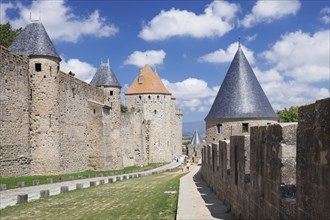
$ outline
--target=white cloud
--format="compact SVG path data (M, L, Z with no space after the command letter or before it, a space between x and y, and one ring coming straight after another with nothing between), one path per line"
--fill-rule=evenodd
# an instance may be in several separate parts
M327 7L323 8L320 12L321 15L323 15L320 19L323 23L328 24L330 23L330 7Z
M177 98L177 103L183 108L187 108L191 111L206 111L210 108L217 93L220 87L214 87L210 88L204 80L193 78L189 78L179 82L172 83L165 79L161 79L167 89ZM209 101L211 98L212 102Z
M275 20L277 20L289 15L295 15L300 8L301 4L298 0L292 0L270 1L266 1L260 0L255 3L255 4L252 9L252 11L250 14L246 15L244 19L240 22L244 27L248 28L260 23L264 22L269 23Z
M226 50L222 49L217 50L208 54L202 56L197 60L200 62L220 63L225 63L230 62L233 60L234 56L237 51L238 47L238 43L231 43ZM255 61L254 56L254 54L252 50L250 50L243 45L241 45L241 47L250 64L253 65Z
M94 66L85 62L81 61L78 59L69 59L67 62L62 56L62 60L60 64L60 68L63 72L67 73L70 71L74 73L77 78L86 82L89 83L93 77L97 70Z
M276 69L299 82L309 83L318 82L329 80L330 70L330 62L329 64L330 56L330 45L329 41L330 31L328 30L317 32L313 35L299 31L283 35L280 40L275 43L269 51L265 51L262 55L271 63L274 64Z
M137 66L138 67L142 67L146 64L148 64L151 66L159 65L163 64L166 54L163 50L148 50L148 51L141 52L143 51L135 51L130 55L128 57L124 62L125 65L129 65L128 64Z
M257 34L253 34L255 35L248 36L245 38L247 42L252 42L252 41L256 40L257 36Z
M64 0L59 0L55 1L33 1L31 5L27 6L20 3L13 4L9 3L1 4L1 22L5 22L10 21L14 28L25 27L30 21L30 11L32 15L32 19L38 19L40 18L48 33L51 39L56 40L70 42L77 42L80 37L87 35L98 37L107 37L115 35L118 31L118 28L106 21L106 17L101 17L99 11L97 10L88 15L82 16L74 13L72 9L66 5ZM19 14L19 18L10 19L6 13L8 8L17 10Z
M164 40L176 36L189 36L197 38L220 37L233 29L234 25L232 21L240 7L238 5L224 1L214 1L206 7L203 14L198 15L192 12L186 10L172 9L168 11L162 11L151 20L148 24L143 26L143 28L138 36L146 41Z

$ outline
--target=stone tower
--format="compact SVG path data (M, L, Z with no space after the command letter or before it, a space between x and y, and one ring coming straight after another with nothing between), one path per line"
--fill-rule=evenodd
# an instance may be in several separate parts
M188 146L188 156L195 159L194 160L194 161L198 161L201 157L201 155L202 149L204 145L204 141L202 137L200 135L197 129L196 130L193 136L189 145Z
M257 79L240 46L239 47L231 64L218 93L212 106L205 120L206 122L206 144L217 143L221 140L229 139L230 136L235 135L249 134L250 128L252 126L256 126L265 125L277 122L278 118L268 100Z
M58 102L59 84L58 74L59 72L59 64L61 60L54 47L42 23L30 23L16 38L9 49L16 54L25 55L29 57L29 70L30 92L30 133L31 159L31 174L49 174L58 172L60 170L59 153L59 106Z
M104 145L106 149L98 149L101 155L103 150L105 151L105 162L106 160L105 168L110 169L117 168L121 166L122 162L122 157L120 148L120 125L121 103L121 87L113 71L109 63L102 63L90 83L90 84L94 85L103 89L104 93L104 97L103 116L102 120L103 124L103 129Z
M150 162L167 162L173 159L177 152L176 147L172 146L171 140L172 122L171 115L176 114L176 107L171 103L175 102L170 92L166 89L157 73L152 71L149 65L145 65L140 71L138 75L133 82L125 94L127 107L130 112L134 111L142 113L144 120L143 122L147 128L147 133L144 138L145 140L146 159Z

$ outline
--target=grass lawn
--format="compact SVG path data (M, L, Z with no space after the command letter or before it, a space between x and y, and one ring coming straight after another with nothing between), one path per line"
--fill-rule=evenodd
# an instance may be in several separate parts
M0 184L6 184L8 189L18 188L17 187L18 182L24 182L26 187L27 186L32 186L33 184L33 180L39 180L40 184L46 184L47 182L47 178L53 178L53 183L59 182L59 178L63 176L64 180L69 180L69 176L74 176L74 179L78 179L78 175L82 178L86 178L93 177L93 175L97 176L104 175L116 175L133 172L147 170L155 168L160 166L164 164L165 163L151 163L142 167L138 166L132 166L126 167L122 169L116 170L96 171L92 171L90 170L77 173L73 173L57 175L47 176L22 176L16 177L0 178Z
M133 219L148 219L152 220L165 219L175 219L176 214L179 186L179 178L183 175L181 171L169 172L107 184L80 190L71 191L67 193L41 199L36 201L5 208L0 211L0 220L17 219L109 219L120 219L124 220Z

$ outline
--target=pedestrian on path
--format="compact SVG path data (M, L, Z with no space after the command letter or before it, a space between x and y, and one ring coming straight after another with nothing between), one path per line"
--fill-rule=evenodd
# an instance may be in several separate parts
M187 171L189 171L190 165L191 165L189 161L187 164Z

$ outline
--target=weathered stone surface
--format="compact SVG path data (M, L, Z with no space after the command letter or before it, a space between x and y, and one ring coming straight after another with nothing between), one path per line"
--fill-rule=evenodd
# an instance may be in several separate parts
M69 187L67 186L61 186L60 191L62 193L68 192L69 191Z
M83 183L77 183L76 185L76 189L83 189Z
M328 98L316 102L316 103L299 108L299 120L297 132L297 219L330 219L330 136L330 98Z
M69 176L69 180L71 181L74 180L74 176Z
M7 189L7 185L5 184L0 184L0 191L5 190Z
M100 185L103 185L105 182L105 180L101 180L99 181Z
M53 183L53 178L47 178L47 184Z
M33 186L39 185L40 183L40 181L38 180L33 180Z
M114 179L113 178L109 178L108 181L108 183L113 183L114 181Z
M68 173L90 170L118 169L124 166L141 165L152 162L170 162L177 155L181 155L182 126L182 111L176 108L174 99L171 95L153 94L129 95L126 102L130 112L121 114L121 92L119 87L96 87L60 71L58 58L44 56L34 57L25 57L14 55L1 46L1 56L0 67L2 80L0 81L1 95L0 103L2 115L0 130L0 177L30 175L38 175ZM41 71L37 71L35 66L41 64Z
M96 186L96 181L90 181L90 187L95 186Z
M29 202L28 201L28 194L20 194L22 195L17 195L17 202L18 204L23 203Z
M48 197L50 195L50 191L48 190L41 190L40 192L40 196L41 198Z
M60 177L59 180L60 182L64 182L64 177Z

